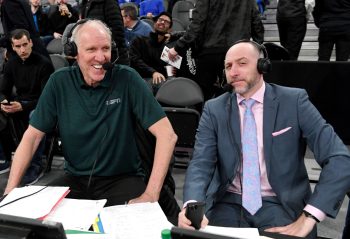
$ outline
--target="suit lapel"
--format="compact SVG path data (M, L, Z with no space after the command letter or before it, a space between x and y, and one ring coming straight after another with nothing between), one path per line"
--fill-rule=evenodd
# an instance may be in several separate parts
M275 123L277 115L279 103L278 99L275 94L272 88L272 86L266 83L266 87L264 96L263 113L263 137L264 153L264 157L266 164L267 173L269 174L270 173L270 169L272 156L272 132L274 132Z
M241 154L241 141L240 122L239 111L237 103L237 98L235 93L232 93L228 99L226 106L226 113L227 111L229 115L230 114L226 119L231 121L226 124L231 126L232 132L230 130L229 134L233 134L232 136L234 140L237 145L234 148L239 147L239 154Z

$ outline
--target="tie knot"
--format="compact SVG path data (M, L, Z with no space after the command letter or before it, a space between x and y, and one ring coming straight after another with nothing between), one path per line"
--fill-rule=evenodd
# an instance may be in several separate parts
M251 109L253 105L255 102L255 100L250 98L251 99L245 100L244 101L243 99L242 104L245 105L246 109Z

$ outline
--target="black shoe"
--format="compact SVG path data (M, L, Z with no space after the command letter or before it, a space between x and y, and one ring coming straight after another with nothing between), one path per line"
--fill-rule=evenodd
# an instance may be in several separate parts
M30 166L27 170L22 180L22 184L25 185L32 185L36 183L44 174L42 167L34 166Z

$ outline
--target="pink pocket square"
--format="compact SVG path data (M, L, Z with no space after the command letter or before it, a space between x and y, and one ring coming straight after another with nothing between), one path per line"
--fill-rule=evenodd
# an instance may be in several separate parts
M293 127L288 127L283 129L272 133L272 137L273 135L274 137L282 134L286 132L292 128Z

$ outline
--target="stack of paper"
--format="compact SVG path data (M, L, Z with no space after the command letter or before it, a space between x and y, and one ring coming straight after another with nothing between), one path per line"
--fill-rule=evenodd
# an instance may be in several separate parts
M92 200L70 199L63 199L61 203L44 219L50 221L61 222L65 230L69 229L80 230L88 230L94 222L100 212L104 206L107 201L106 199L100 200Z
M122 239L139 238L145 238L154 239L161 238L161 231L164 229L170 229L173 225L169 223L165 215L157 202L155 203L141 203L107 207L101 211L100 215L105 232L109 234L114 238Z
M69 187L59 187L37 186L28 186L20 188L16 188L11 191L4 200L0 202L0 213L5 214L30 218L35 219L41 219L48 215L53 208L69 193Z

